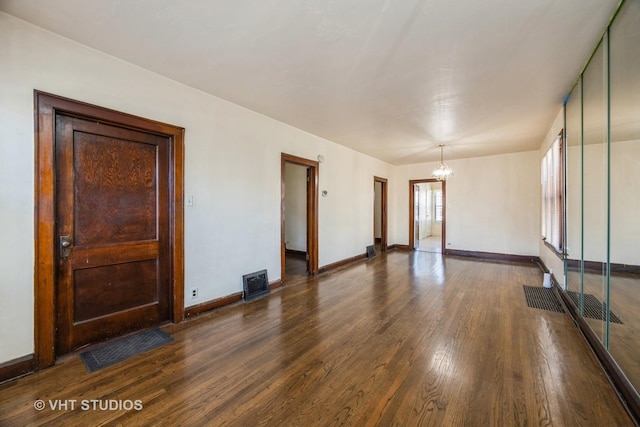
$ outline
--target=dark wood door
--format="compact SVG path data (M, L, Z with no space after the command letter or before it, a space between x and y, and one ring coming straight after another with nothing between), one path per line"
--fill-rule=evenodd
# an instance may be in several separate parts
M169 175L169 141L166 137L59 114L55 121L56 217L56 238L58 262L56 297L56 351L58 355L75 350L85 345L166 321L170 319L170 270L169 201L168 185Z

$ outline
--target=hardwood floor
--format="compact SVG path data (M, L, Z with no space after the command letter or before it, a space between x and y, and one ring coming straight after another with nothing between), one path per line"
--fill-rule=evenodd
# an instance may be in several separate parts
M310 426L339 425L519 426L530 425L576 426L633 425L570 316L526 307L522 285L540 285L543 275L534 265L485 262L421 252L392 252L286 287L261 299L224 308L163 329L175 337L175 342L89 375L77 354L64 358L52 368L0 386L0 425L121 425ZM52 410L48 400L141 400L141 410ZM33 404L38 399L45 400L45 410L36 411Z
M286 269L285 274L285 284L296 284L307 279L307 263L305 258L305 254L286 254L285 265Z
M419 240L418 247L415 249L418 251L427 252L442 253L442 236L430 236Z

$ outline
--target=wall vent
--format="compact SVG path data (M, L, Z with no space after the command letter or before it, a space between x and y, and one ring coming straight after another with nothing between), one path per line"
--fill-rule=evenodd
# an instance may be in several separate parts
M270 290L269 287L267 269L248 274L243 275L243 290L244 288L243 296L245 301L249 300L268 294Z
M373 245L371 245L366 247L366 257L369 259L374 258L376 255L375 249Z

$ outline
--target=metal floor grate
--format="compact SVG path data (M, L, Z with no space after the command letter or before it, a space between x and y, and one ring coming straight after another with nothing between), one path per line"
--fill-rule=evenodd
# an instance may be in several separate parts
M564 313L563 307L557 299L552 288L547 288L523 285L527 304L528 307L540 309L555 312Z
M162 330L157 328L126 337L118 339L101 347L81 353L80 356L90 373L109 366L167 343L173 341L173 338Z
M584 294L584 317L604 321L606 316L607 306L605 303L601 303L593 294ZM569 297L579 310L580 308L580 293L573 291L566 291ZM624 324L613 312L609 311L610 321L613 323Z

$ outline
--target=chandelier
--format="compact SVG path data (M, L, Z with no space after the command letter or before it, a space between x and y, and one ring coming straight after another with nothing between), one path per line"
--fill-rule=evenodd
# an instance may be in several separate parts
M439 145L441 153L440 160L440 164L435 168L433 172L432 177L440 181L446 181L449 176L453 175L452 169L444 162L443 156L443 152L444 144Z

